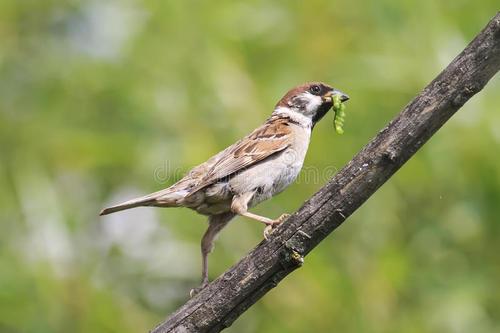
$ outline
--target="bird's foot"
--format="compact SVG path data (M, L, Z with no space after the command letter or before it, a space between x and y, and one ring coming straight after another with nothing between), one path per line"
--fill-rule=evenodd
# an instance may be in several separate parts
M201 285L198 287L191 289L189 294L190 298L192 298L200 292L205 288L208 286L208 281L203 281Z
M271 223L266 226L264 230L264 237L267 241L268 240L270 235L276 227L282 223L290 217L292 215L284 213L286 214L283 214Z

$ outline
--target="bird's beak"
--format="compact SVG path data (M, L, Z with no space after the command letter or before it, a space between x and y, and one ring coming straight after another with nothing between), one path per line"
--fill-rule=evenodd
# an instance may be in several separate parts
M346 94L338 90L334 89L325 94L324 96L323 94L323 100L326 102L331 102L333 96L338 95L340 96L340 101L343 102L349 100L349 96Z

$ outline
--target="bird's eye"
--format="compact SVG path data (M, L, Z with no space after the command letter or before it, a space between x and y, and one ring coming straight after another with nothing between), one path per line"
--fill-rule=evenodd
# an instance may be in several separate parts
M320 86L316 85L314 85L310 87L310 92L316 95L320 93L321 89Z

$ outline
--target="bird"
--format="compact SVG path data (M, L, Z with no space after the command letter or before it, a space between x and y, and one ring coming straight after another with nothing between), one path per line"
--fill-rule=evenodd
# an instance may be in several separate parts
M192 290L191 294L199 292L208 285L208 255L213 249L215 240L221 230L238 214L265 224L264 238L268 239L273 229L287 219L290 215L285 213L274 219L251 213L249 209L281 192L296 179L302 167L309 144L312 130L332 107L333 97L338 95L341 102L349 101L349 96L327 84L322 82L309 82L297 86L290 90L279 100L269 118L251 133L191 170L180 180L168 188L103 209L99 215L104 215L140 206L171 207L186 207L208 217L208 227L201 240L202 268L201 286Z

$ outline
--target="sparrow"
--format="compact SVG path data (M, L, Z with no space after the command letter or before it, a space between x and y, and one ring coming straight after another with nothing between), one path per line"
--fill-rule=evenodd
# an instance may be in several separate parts
M338 95L343 103L349 99L347 95L322 82L314 82L300 85L288 91L276 105L270 117L260 126L248 135L191 170L186 176L168 188L103 209L99 215L104 215L140 206L171 207L186 207L208 216L208 227L201 240L202 266L202 277L201 286L192 291L199 291L208 284L208 255L212 251L216 236L237 214L265 224L264 237L267 239L274 228L288 218L289 214L282 214L277 220L252 213L249 209L281 192L295 180L301 170L309 144L312 130L317 122L321 120L333 105L333 96Z

